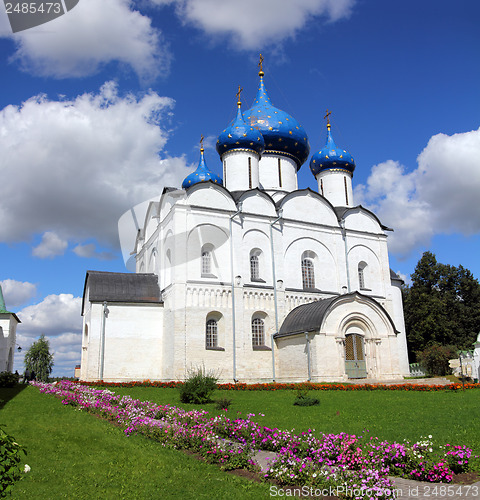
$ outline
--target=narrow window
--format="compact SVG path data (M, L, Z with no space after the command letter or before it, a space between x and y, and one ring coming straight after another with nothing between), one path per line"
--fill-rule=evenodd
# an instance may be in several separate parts
M261 318L256 318L252 320L252 346L265 346L264 326L264 322Z
M204 275L210 275L211 273L211 252L207 251L203 251L201 257L201 274Z
M344 179L345 195L346 203L347 207L349 203L348 201L348 197L347 184L347 180L345 176Z
M358 272L359 288L364 290L368 288L366 288L365 277L365 272L366 264L363 262L358 265Z
M206 348L214 348L218 347L218 327L216 319L211 319L206 322Z
M259 269L259 259L258 255L251 255L250 260L250 265L251 281L258 280L260 276Z
M224 172L223 181L225 187L226 185L226 161L223 162L223 168Z
M320 181L320 183L321 195L324 196L323 180L322 178Z
M282 187L282 183L281 166L281 161L279 157L278 160L278 169L279 185L280 189Z
M252 189L252 172L251 161L251 157L248 157L248 166L249 184L249 189Z
M311 258L303 258L302 261L302 273L303 289L311 289L315 288L314 265L314 264Z

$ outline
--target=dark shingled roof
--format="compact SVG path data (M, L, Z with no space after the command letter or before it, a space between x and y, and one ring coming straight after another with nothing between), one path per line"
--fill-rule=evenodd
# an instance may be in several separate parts
M398 280L404 282L402 278L396 273L391 269L390 270L390 278L393 280Z
M277 335L275 336L281 336L289 334L300 333L311 331L318 330L325 314L328 308L337 297L327 298L298 306L289 313L285 319Z
M158 279L156 275L152 273L124 273L93 271L87 271L83 299L84 302L87 284L89 288L89 301L94 302L100 301L115 302L142 303L161 303L162 299L158 283Z
M388 319L394 331L398 333L394 323L390 316L383 306L374 299L358 292L350 292L350 293L316 301L298 306L287 315L278 333L274 335L275 338L307 332L314 331L318 331L322 324L323 320L331 306L333 306L334 302L348 296L357 296L372 302L376 304L383 312Z

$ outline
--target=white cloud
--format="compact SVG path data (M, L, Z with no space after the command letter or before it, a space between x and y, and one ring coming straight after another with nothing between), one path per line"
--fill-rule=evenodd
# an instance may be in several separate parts
M112 260L117 258L117 256L110 252L101 252L97 251L94 243L91 243L83 245L78 245L72 250L76 255L83 258L95 258L101 260Z
M15 363L14 368L20 372L24 371L23 362L25 354L34 341L43 333L50 342L50 352L54 354L54 367L53 376L73 376L74 365L80 363L81 349L81 336L82 322L81 311L82 297L75 297L71 294L62 294L58 295L49 295L40 303L26 307L16 314L22 322L17 329L17 344L22 347L22 352L15 354Z
M37 285L29 282L22 282L10 279L5 279L7 280L0 281L7 310L11 310L8 308L15 308L23 304L33 298L37 292Z
M43 333L48 337L52 337L67 333L80 333L82 326L81 307L82 301L82 297L75 297L71 294L65 294L53 295L46 296L43 301L37 304L26 307L17 313L18 316L22 322L21 329L21 335L24 337L37 337Z
M235 47L251 50L261 49L266 45L272 44L292 37L310 21L323 15L327 21L334 21L349 16L356 0L306 0L282 1L280 6L279 0L245 0L241 2L237 0L149 0L152 4L160 6L175 4L178 17L183 23L194 25L209 35L231 37Z
M32 255L39 258L43 259L48 258L52 258L64 254L68 246L68 242L62 239L56 234L53 232L47 231L42 235L42 239L39 245L38 245L32 249Z
M414 249L428 245L433 235L438 234L460 233L464 235L480 233L480 205L477 200L480 189L480 128L479 130L448 136L444 134L439 134L432 137L425 148L418 157L418 167L412 172L407 172L404 166L392 160L374 166L366 184L357 186L355 193L355 203L364 204L378 215L383 223L394 228L395 232L389 236L389 250L401 257L408 256Z
M132 95L118 96L116 85L108 81L97 94L87 93L70 100L51 101L45 96L33 97L19 107L11 105L0 111L0 140L2 144L0 167L2 174L2 196L0 200L0 242L28 240L32 234L52 232L62 239L80 242L90 238L108 246L119 245L116 224L121 214L136 203L160 194L164 186L179 185L188 172L184 158L168 158L160 160L158 154L166 145L173 101L151 91L137 97Z
M42 76L52 76L61 78L86 76L97 72L101 66L113 61L128 65L143 79L149 80L168 71L171 57L160 32L151 26L151 20L134 9L134 2L130 0L81 0L75 8L61 17L42 25L12 35L4 9L0 9L0 36L9 36L15 41L16 49L12 59L19 61L23 69Z

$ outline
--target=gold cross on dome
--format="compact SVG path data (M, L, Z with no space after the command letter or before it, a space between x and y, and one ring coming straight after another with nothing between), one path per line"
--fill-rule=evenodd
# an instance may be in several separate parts
M263 64L264 58L260 52L258 67L260 68L259 75L259 76L263 76L264 75L263 68Z
M204 151L204 147L203 143L204 139L204 135L202 134L200 139L201 151L202 152Z
M243 89L239 84L238 89L238 90L236 94L237 99L237 103L240 104L240 99L241 93L243 90Z
M326 116L325 114L324 119L327 119L327 124L329 127L330 123L329 116L333 113L327 109L326 112Z

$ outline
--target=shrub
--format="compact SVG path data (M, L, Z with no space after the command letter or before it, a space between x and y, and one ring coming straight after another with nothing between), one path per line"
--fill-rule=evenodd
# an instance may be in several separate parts
M0 424L0 497L3 498L10 494L14 484L17 481L22 477L21 454L26 454L25 450L17 443L15 442L14 438L6 433ZM25 472L29 470L27 464L25 467Z
M15 373L7 372L9 371L3 371L5 372L0 372L0 387L13 387L18 383L19 379L19 375Z
M215 401L216 405L215 406L217 410L228 410L232 402L232 399L231 399L224 397L220 399Z
M443 376L451 373L451 370L449 366L449 360L457 357L457 349L453 346L445 346L434 344L417 353L417 358L420 364L429 375L436 375Z
M180 398L183 403L203 404L212 402L211 396L213 392L217 387L217 381L218 379L213 372L209 371L207 372L204 367L193 369L187 374L187 376L185 383L179 387L180 393Z
M317 405L319 404L319 400L317 398L313 398L308 395L308 390L299 390L298 389L296 398L293 404L297 406L312 406Z

